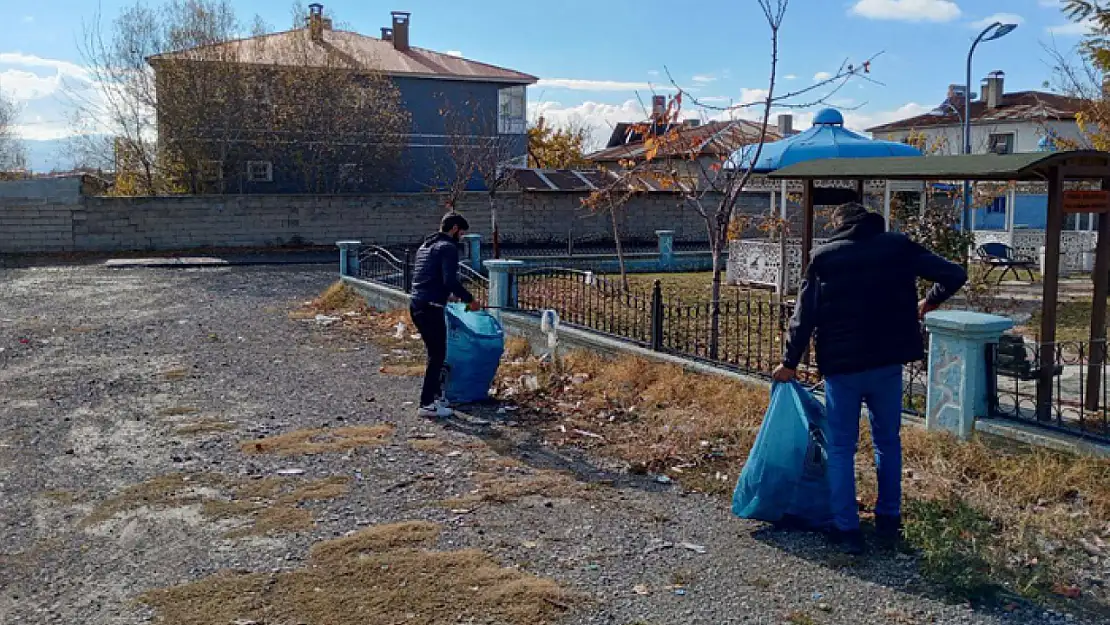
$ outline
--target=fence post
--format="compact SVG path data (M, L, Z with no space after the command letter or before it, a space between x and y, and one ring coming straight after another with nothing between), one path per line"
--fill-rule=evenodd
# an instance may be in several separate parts
M489 298L488 305L491 314L500 320L502 309L515 307L517 303L515 289L513 285L515 274L520 272L525 266L524 261L516 260L491 259L483 262L489 276Z
M463 236L464 244L468 251L468 257L470 268L475 272L480 274L482 269L481 248L481 234L470 233Z
M663 347L663 322L664 313L661 289L661 282L656 280L653 286L651 302L651 349L654 351L661 351Z
M660 270L666 271L674 268L674 240L675 230L659 230L655 232L658 239L659 265Z
M973 433L975 418L988 415L990 384L986 357L988 345L998 342L1003 333L1014 326L1010 318L967 311L941 311L928 314L925 321L930 336L926 390L926 425L929 430L949 431L966 440Z
M339 271L340 276L357 277L359 272L359 252L361 245L361 241L353 240L346 240L335 242L340 251Z
M402 287L405 293L411 293L413 282L413 255L411 249L405 249L403 258L402 279Z

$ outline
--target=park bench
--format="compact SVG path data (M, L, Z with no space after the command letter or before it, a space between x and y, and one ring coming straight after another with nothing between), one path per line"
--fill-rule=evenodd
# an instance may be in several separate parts
M1027 352L1024 340L1021 336L1004 335L1000 338L995 350L994 364L996 374L1025 381L1035 380L1038 376L1039 364L1034 359L1034 355ZM1054 365L1053 376L1058 376L1062 374L1064 368L1060 365Z
M1034 261L1017 257L1013 248L1001 243L988 243L977 247L977 254L980 261L989 267L984 279L988 279L992 272L998 268L1004 269L998 280L999 283L1004 280L1007 274L1012 272L1016 279L1020 279L1019 269L1028 272L1030 281L1036 281L1033 273Z

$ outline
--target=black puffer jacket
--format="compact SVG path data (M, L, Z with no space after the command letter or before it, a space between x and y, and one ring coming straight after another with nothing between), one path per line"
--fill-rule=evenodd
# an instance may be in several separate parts
M885 232L884 218L876 213L866 213L847 220L826 243L815 250L804 280L794 316L790 323L784 365L796 369L814 333L817 364L823 375L849 374L887 366L909 363L924 357L924 348L918 316L916 280L922 278L934 283L926 298L931 304L941 305L966 283L967 273L962 267L933 253L901 234Z
M415 257L411 300L414 305L425 305L429 304L444 305L452 295L467 303L472 301L473 297L460 282L458 277L459 267L459 254L456 240L441 232L427 237L417 251Z

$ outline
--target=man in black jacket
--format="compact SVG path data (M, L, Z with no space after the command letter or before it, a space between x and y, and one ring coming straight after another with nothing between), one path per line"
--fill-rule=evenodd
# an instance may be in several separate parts
M447 333L444 308L449 298L454 297L468 304L469 310L479 310L479 305L459 280L459 241L469 228L468 221L459 213L449 212L442 218L440 231L427 237L416 251L411 296L410 315L424 342L427 353L427 362L418 411L421 417L450 417L453 412L442 397L442 378L446 357Z
M855 461L862 404L868 405L880 493L876 507L876 531L883 542L897 541L901 531L901 483L902 465L900 433L903 383L902 366L925 357L920 318L939 307L967 282L965 269L933 253L899 233L886 232L885 218L853 202L837 208L833 216L834 234L827 243L816 249L809 264L790 326L782 365L773 373L776 382L794 379L797 367L814 334L817 365L824 377L829 429L828 468L833 511L832 538L851 554L864 551L856 500ZM923 300L917 300L917 278L935 283Z

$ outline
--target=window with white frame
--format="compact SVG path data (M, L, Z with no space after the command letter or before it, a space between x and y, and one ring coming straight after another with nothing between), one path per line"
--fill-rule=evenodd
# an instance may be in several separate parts
M247 177L249 182L273 182L273 166L271 161L247 161Z
M1012 154L1014 151L1014 133L1003 133L1001 134L989 134L989 152L996 154Z
M498 130L500 134L526 134L526 86L514 86L499 90L499 117Z

